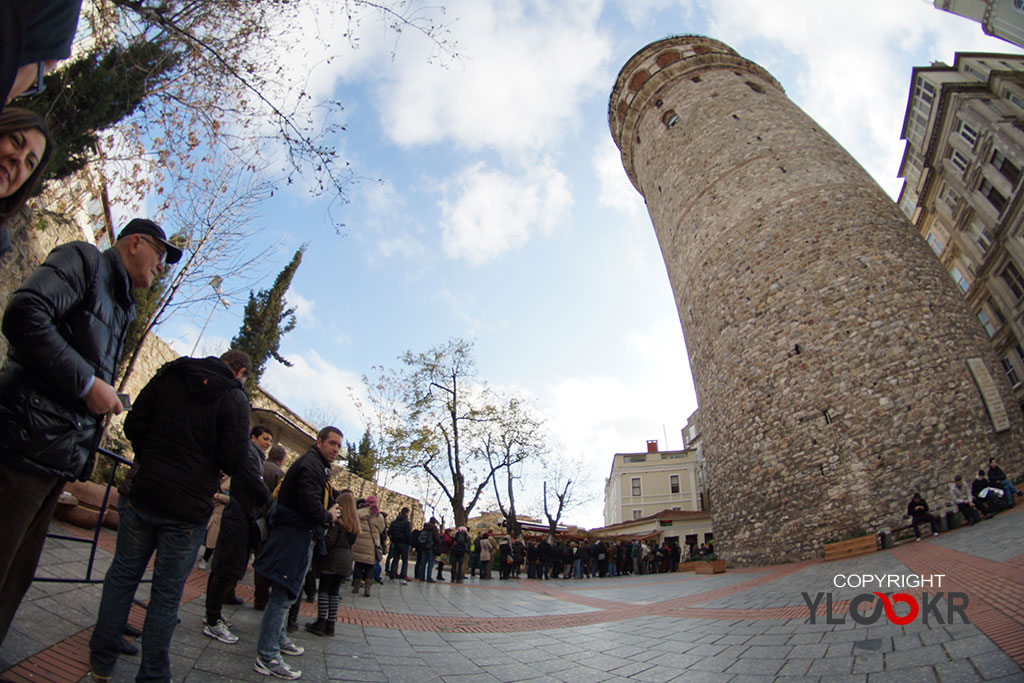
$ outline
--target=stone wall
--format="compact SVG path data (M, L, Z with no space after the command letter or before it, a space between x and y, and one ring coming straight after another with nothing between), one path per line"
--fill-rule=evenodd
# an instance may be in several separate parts
M717 546L721 555L739 564L760 564L819 556L825 541L902 522L910 495L918 489L934 509L943 509L954 473L968 476L991 456L999 457L1006 471L1018 474L1024 466L1024 419L979 322L970 314L948 274L886 194L834 139L791 102L770 74L717 41L694 35L661 40L636 53L620 72L609 104L610 125L631 181L645 197L667 267L685 337L700 410ZM996 381L995 399L1009 408L1010 428L997 434L965 361L980 357Z

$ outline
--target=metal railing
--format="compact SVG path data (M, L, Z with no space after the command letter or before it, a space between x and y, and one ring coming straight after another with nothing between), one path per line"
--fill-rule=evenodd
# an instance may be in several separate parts
M131 461L102 447L97 447L97 455L109 458L112 462L97 520L91 538L85 538L63 534L49 532L45 537L74 542L87 543L91 545L85 578L34 577L32 581L39 582L70 583L103 583L103 578L93 578L92 576L96 553L101 530L116 472L121 465L131 466ZM142 582L150 582L152 579L143 579Z

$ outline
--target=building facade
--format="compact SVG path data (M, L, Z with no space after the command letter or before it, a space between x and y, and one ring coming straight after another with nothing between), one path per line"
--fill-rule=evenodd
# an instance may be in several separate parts
M1024 55L960 53L951 66L938 63L913 70L902 137L907 142L899 174L905 180L898 203L947 270L992 343L1003 372L1013 388L1017 404L1024 409L1024 235L1021 182L1024 165Z
M984 32L1020 46L1024 48L1024 0L934 0L934 7L979 22Z
M649 517L664 510L700 511L700 504L695 451L689 450L659 451L657 440L647 441L647 451L639 453L615 453L609 477L606 479L605 492L604 525L607 526Z
M652 43L628 60L617 78L609 103L609 123L627 175L644 198L664 257L686 341L698 402L718 555L739 564L760 564L821 556L825 542L902 523L911 492L918 490L929 500L945 500L952 475L974 470L989 457L997 457L1016 473L1024 464L1024 415L1013 407L1013 393L983 331L948 275L890 198L839 144L794 104L772 76L719 41L699 36L676 36Z

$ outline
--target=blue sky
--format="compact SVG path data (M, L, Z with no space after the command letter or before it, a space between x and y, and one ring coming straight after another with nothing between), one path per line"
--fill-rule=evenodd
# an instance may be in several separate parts
M569 523L600 526L604 484L614 452L643 451L646 439L658 439L664 449L682 447L681 430L696 404L680 326L659 249L641 198L627 181L607 127L607 100L621 65L646 44L673 34L698 33L722 40L775 75L792 98L841 142L894 198L900 189L896 174L903 147L899 137L912 67L940 60L952 63L955 51L1020 52L1015 46L983 35L980 25L937 10L923 0L761 0L552 2L458 0L444 3L459 57L431 61L432 46L413 32L386 35L372 15L362 19L357 50L339 42L328 48L307 33L270 57L300 77L314 64L308 86L315 99L337 98L344 103L342 153L365 180L353 187L342 213L346 234L338 236L325 217L326 200L310 198L298 184L277 193L260 208L261 236L280 247L266 266L268 283L300 244L310 243L288 299L298 308L298 327L283 340L282 351L295 367L272 363L263 380L267 389L297 410L337 419L349 440L357 440L364 427L350 396L361 392L359 376L375 365L398 367L401 352L424 350L456 336L474 340L480 376L494 386L520 391L533 400L565 457L582 460L589 474L584 504L567 514ZM220 353L240 325L242 305L216 311L199 344L199 352ZM190 352L209 309L168 320L158 332L184 353ZM412 481L394 486L416 496L419 492ZM319 36L341 31L319 21ZM532 488L520 500L531 512Z

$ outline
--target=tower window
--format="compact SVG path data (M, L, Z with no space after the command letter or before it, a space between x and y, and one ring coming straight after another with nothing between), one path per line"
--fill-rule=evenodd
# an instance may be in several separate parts
M676 125L679 121L679 117L672 109L668 110L662 115L661 120L667 129L670 129Z
M762 94L766 91L761 87L761 86L751 81L745 81L746 85L752 90L757 93Z

